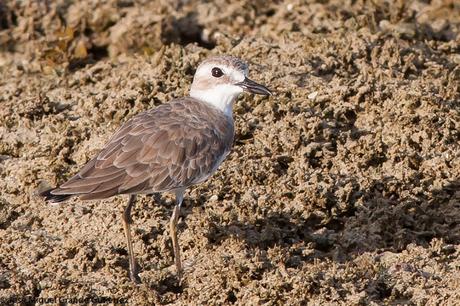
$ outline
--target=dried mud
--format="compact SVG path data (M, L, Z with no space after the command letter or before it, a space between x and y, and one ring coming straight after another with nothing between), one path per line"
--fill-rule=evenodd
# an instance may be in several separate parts
M366 304L452 305L460 303L460 5L455 1L273 1L202 2L196 1L57 1L7 1L0 4L0 301L30 304L52 298L112 297L126 299L130 305L164 304L185 305L285 305ZM244 95L235 105L236 135L234 149L214 177L188 192L179 227L180 244L189 268L180 283L175 276L167 227L174 200L169 196L141 197L134 211L134 248L142 270L143 285L133 286L127 276L127 255L121 220L125 197L86 202L75 200L56 206L47 205L33 194L44 181L55 185L69 177L93 156L120 124L135 114L180 96L186 95L197 63L211 54L233 54L248 61L252 78L272 88L276 94L270 99Z

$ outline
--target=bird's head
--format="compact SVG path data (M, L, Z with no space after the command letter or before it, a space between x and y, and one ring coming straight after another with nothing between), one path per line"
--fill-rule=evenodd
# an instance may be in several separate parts
M266 87L253 81L248 78L248 65L239 58L228 56L219 56L210 58L202 62L196 70L190 92L190 96L197 99L211 104L220 109L227 114L231 116L233 103L239 95L245 91L256 94L267 95L272 95L271 91Z

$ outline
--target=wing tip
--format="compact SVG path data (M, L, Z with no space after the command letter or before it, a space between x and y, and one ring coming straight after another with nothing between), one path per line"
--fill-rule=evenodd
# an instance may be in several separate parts
M66 201L72 197L72 195L70 194L53 194L53 191L60 189L58 188L49 188L42 191L39 191L38 194L40 197L44 198L45 201L52 203L60 203Z

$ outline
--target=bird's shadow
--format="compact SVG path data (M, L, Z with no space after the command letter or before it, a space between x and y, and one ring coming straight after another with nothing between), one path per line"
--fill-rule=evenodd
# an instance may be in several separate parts
M414 244L428 247L434 238L442 239L447 244L460 244L460 202L458 198L460 189L460 180L456 179L442 188L434 190L429 194L421 196L416 199L398 199L394 194L382 192L382 185L377 183L364 190L359 191L359 197L351 198L348 209L333 217L325 220L314 213L305 218L299 218L293 217L286 213L275 211L253 222L234 221L228 224L212 223L207 235L210 244L221 245L226 239L235 238L244 242L250 250L267 250L275 246L289 248L289 253L285 260L286 267L292 267L321 258L327 258L342 263L350 260L366 252L401 252L410 244ZM395 182L395 178L389 177L382 180L381 184L387 185ZM268 258L266 266L271 266ZM331 198L332 203L338 199Z

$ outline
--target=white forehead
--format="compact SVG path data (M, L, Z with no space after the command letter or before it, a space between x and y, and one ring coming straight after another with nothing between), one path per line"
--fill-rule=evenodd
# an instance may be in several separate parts
M230 80L234 81L239 82L243 81L248 74L248 69L246 65L237 66L229 65L225 63L213 62L205 62L200 65L195 73L195 77L204 78L214 78L211 72L213 68L219 68L223 71L224 75L228 77Z

